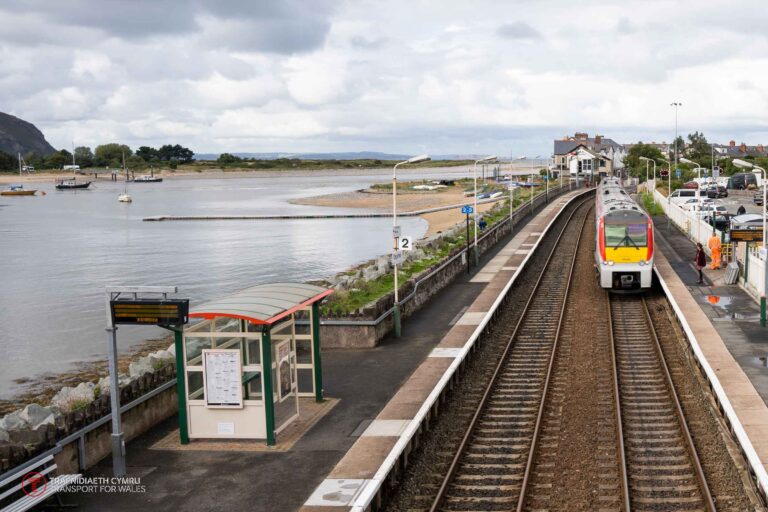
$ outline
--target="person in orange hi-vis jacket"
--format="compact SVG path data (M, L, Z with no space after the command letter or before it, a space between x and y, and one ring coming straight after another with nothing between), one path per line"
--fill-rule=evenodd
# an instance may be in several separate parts
M719 269L721 265L721 244L720 240L714 231L708 242L708 247L711 252L711 263L710 268L714 270L715 269Z

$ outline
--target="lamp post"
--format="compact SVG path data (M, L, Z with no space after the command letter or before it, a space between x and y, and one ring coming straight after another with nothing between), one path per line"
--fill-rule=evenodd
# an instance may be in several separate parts
M399 250L399 239L400 235L397 223L397 205L396 201L397 193L397 168L401 165L418 163L430 160L429 155L419 155L402 162L395 164L393 171L392 185L393 211L393 254ZM394 287L394 295L393 318L395 336L400 338L401 330L401 324L399 302L398 277L398 265L393 257Z
M512 186L512 181L513 173L512 175L513 170L514 162L520 160L525 159L525 155L517 158L513 158L510 163L510 183L509 187L510 197L510 231L512 226L513 212L513 198L514 190Z
M677 146L678 132L678 108L683 104L680 102L674 102L669 105L674 107L675 111L675 128L674 151L674 158L675 170L677 170L678 160L678 150ZM670 173L671 175L671 168Z
M701 165L691 160L684 157L680 158L681 163L682 162L691 165L695 165L696 167L694 170L698 171L697 176L700 180L701 169L702 169Z
M747 161L739 159L734 159L733 164L739 168L750 169L761 171L762 175L763 195L762 211L763 223L763 238L761 252L763 259L763 266L764 274L763 285L760 302L761 308L760 322L762 327L766 327L766 290L768 287L768 252L766 249L767 236L768 234L766 222L766 192L768 189L768 183L766 183L766 170Z
M477 188L477 163L484 163L495 162L499 159L494 155L490 155L477 160L474 163L474 171L473 173L474 183L474 253L475 266L479 265L478 238L478 212L477 197L478 193Z
M646 157L640 156L639 159L645 161L646 161L646 183L648 180L648 165L649 163L653 163L653 175L654 185L655 187L656 165L656 161L653 159Z

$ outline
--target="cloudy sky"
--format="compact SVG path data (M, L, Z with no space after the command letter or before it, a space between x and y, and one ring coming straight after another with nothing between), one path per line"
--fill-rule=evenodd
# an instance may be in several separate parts
M35 123L56 148L119 141L133 146L180 143L198 152L243 151L380 151L404 153L443 153L550 154L553 139L575 131L598 132L622 142L671 140L675 129L671 101L683 102L679 115L680 132L703 131L710 139L768 143L768 41L764 0L709 1L633 0L612 1L320 0L130 0L4 0L0 5L0 109Z

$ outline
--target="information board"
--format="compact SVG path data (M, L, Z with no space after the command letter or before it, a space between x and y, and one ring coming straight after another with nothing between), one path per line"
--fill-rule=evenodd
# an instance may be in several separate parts
M729 232L731 241L738 242L762 242L763 236L762 230L738 229L733 229Z
M242 391L242 376L240 356L240 350L234 349L206 349L202 350L203 358L203 368L206 406L213 408L242 408L243 404Z
M110 301L113 325L125 324L144 325L183 325L188 323L189 299L171 299L163 300L141 299L134 300L130 299L117 299Z

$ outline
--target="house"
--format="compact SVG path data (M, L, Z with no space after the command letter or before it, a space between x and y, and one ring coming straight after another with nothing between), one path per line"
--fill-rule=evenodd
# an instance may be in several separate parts
M591 172L603 172L611 176L615 171L624 168L623 160L627 153L625 147L612 140L599 135L590 138L587 133L576 132L574 136L567 136L562 139L554 141L554 169L573 172L572 161L577 156L575 166L580 169L584 166L592 165ZM593 160L591 164L586 161Z
M610 176L614 174L613 160L607 156L596 152L581 144L567 155L568 168L563 170L568 170L570 175L587 175L600 174L604 176Z
M743 158L748 156L757 157L768 157L768 150L761 144L754 146L748 146L743 142L737 146L735 141L731 140L728 145L717 144L713 144L714 150L719 157L734 158Z
M659 150L664 156L669 157L674 148L668 143L664 142L658 143L654 141L645 143L641 141L637 143L628 144L624 144L624 147L627 153L634 146L638 144L642 144L653 147Z

